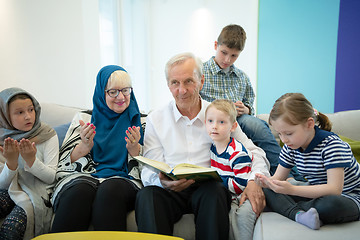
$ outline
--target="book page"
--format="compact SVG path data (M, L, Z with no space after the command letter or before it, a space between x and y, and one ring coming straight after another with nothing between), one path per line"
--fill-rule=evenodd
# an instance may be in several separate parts
M172 169L171 168L169 165L164 162L162 162L154 160L140 156L136 156L135 159L145 164L155 168L161 171L168 173L170 173Z
M209 172L213 172L217 170L209 168L208 168L195 165L186 163L182 163L175 166L172 172L174 175L188 173L194 173Z

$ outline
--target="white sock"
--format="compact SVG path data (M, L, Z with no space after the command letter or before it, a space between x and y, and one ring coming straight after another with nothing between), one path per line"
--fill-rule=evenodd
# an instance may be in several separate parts
M310 208L307 212L301 211L298 212L295 217L295 221L308 227L312 229L317 230L319 229L321 224L320 223L319 215L316 209L314 208Z

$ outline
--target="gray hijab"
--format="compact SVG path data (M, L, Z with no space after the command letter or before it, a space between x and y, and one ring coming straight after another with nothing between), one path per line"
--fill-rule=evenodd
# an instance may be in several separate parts
M41 107L37 100L30 94L24 90L19 88L8 88L0 91L0 145L2 146L6 138L10 137L15 140L19 141L24 138L36 143L36 144L44 142L52 137L57 133L51 127L44 123L41 123L40 120ZM29 131L22 131L15 128L13 126L11 123L9 109L9 101L15 96L20 94L24 94L30 97L33 103L36 115L34 124L33 128Z

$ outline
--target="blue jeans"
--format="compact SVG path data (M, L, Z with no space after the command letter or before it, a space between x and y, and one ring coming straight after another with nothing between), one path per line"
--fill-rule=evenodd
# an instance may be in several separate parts
M229 240L252 240L256 221L256 215L252 208L250 201L246 200L240 207L238 199L234 199L231 204L231 209L229 213L230 221L230 225Z
M261 148L265 151L267 159L269 160L270 166L270 173L272 176L275 172L279 161L279 157L281 149L280 145L278 144L267 123L260 119L251 115L242 115L236 119L242 130L247 136L247 137L251 139L255 145ZM298 172L296 168L292 168L291 172L288 177L293 177L297 180L301 181L305 181L301 175Z

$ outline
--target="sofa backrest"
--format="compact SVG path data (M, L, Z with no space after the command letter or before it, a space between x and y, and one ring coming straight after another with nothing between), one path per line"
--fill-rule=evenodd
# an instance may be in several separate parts
M360 110L352 110L348 111L343 111L335 113L332 113L326 114L329 118L333 125L332 130L335 133L339 135L347 137L354 140L360 141ZM267 122L268 122L269 114L258 114L257 117ZM279 137L277 133L273 130L271 126L270 127L270 128L275 137L278 141L279 143Z
M84 109L73 107L64 106L60 105L51 103L40 103L41 107L41 112L40 119L51 126L51 127L55 127L61 125L71 122L76 113Z

